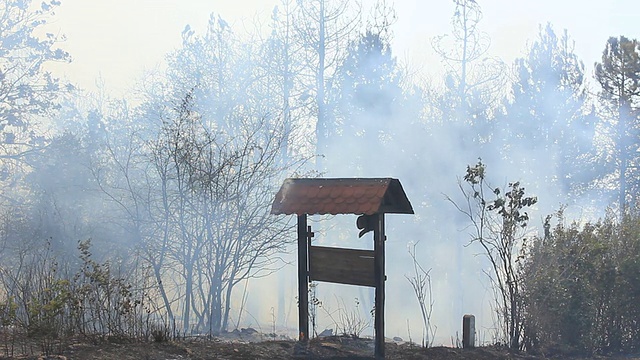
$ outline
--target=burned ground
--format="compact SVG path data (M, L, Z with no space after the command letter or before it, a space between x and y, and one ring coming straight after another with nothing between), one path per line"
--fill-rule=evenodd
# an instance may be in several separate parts
M251 341L256 339L238 339L196 337L177 341L152 342L133 342L128 340L79 338L62 342L45 342L32 339L28 341L18 341L0 344L0 359L93 359L97 360L120 359L175 360L179 359L192 360L225 359L233 360L248 359L373 359L373 341L369 339L357 339L346 337L330 337L312 339L307 346L303 346L292 340L277 340ZM579 359L594 358L555 354L549 354L536 356L525 354L514 354L502 347L481 347L473 349L463 349L443 347L424 348L407 343L386 343L386 359L407 359L454 360L463 359L480 360L503 359ZM614 359L640 359L640 356L623 356Z

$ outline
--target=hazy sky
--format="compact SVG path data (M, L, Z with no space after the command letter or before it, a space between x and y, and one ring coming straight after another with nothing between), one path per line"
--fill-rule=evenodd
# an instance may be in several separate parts
M63 0L52 25L56 31L68 37L62 45L73 56L73 63L64 67L63 74L71 81L85 88L91 88L99 75L104 79L107 89L119 94L131 87L144 70L162 64L165 54L180 45L180 35L186 24L201 31L206 24L210 13L220 14L238 32L253 30L256 17L266 24L271 11L278 0ZM624 35L631 38L640 38L640 8L635 0L606 0L596 1L574 0L478 0L484 13L481 29L487 32L492 39L491 54L511 63L514 58L523 54L529 41L535 38L539 24L551 22L558 34L566 28L576 44L576 51L591 72L591 65L599 59L608 36ZM430 44L433 37L451 31L450 21L454 6L452 0L387 0L397 9L398 21L394 27L393 50L400 60L425 73L433 73L440 67L438 58L434 54ZM366 13L374 0L363 0L363 8Z

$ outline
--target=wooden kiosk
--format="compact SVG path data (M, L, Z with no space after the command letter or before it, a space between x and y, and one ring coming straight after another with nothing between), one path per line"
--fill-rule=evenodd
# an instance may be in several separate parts
M308 287L310 281L319 281L375 287L375 358L384 358L384 346L385 342L384 329L385 275L385 213L415 214L398 179L388 178L291 178L285 180L276 196L272 205L271 214L297 214L299 323L299 341L304 342L309 341L308 302ZM359 215L356 222L360 237L373 230L374 250L346 249L310 245L313 233L307 223L307 216L316 215L352 214Z

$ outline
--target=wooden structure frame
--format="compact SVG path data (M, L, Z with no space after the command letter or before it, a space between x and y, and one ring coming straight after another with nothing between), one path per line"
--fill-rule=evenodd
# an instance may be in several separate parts
M375 317L374 322L376 359L384 358L384 343L385 263L385 213L414 214L413 210L399 181L391 178L378 178L330 179L319 178L315 179L286 179L277 194L272 205L271 214L297 214L298 287L299 309L299 341L304 342L309 340L308 288L310 281L321 281L375 287ZM358 214L357 227L361 230L360 235L373 230L374 250L347 249L316 246L310 245L313 233L308 225L308 216L315 214Z

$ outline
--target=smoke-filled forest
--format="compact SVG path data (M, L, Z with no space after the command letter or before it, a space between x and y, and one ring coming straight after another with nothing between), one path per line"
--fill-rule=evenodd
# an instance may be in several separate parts
M491 38L483 30L482 0L454 0L448 29L427 41L445 71L427 79L400 61L392 45L397 16L392 3L381 0L369 9L349 0L281 0L265 23L236 28L217 13L202 17L203 31L187 25L181 33L181 45L165 55L166 66L141 75L136 87L121 97L80 88L49 69L72 62L74 54L64 51L64 34L46 32L61 4L57 1L6 0L0 3L0 356L11 356L15 339L22 335L40 341L44 350L56 339L81 335L158 341L198 335L218 335L251 328L272 338L297 337L296 217L270 214L274 196L286 178L399 178L416 214L388 216L386 250L386 334L420 346L460 346L462 315L476 315L476 343L535 353L554 351L587 355L640 353L640 219L637 194L640 190L640 46L637 40L615 33L602 45L599 59L579 59L570 30L540 23L538 35L522 45L522 55L510 63L491 55ZM314 338L322 332L363 338L373 334L373 292L371 288L310 283L310 322ZM370 237L357 238L356 216L310 216L314 244L367 249L374 247Z

